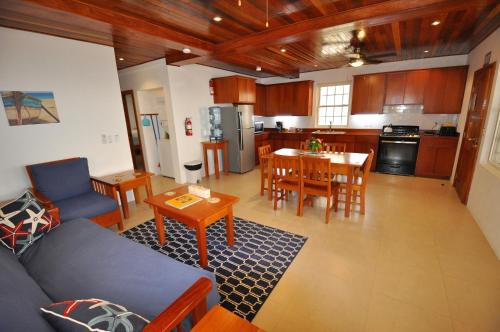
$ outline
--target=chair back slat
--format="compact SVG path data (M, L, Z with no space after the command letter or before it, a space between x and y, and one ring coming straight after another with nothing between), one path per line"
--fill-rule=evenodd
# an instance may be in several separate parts
M272 152L271 145L267 144L268 145L264 145L258 148L258 153L259 161L262 165L262 157L268 155Z
M374 150L370 148L370 152L366 161L362 167L362 169L361 167L363 173L362 176L362 185L365 187L370 173L371 167L374 157Z
M300 144L300 150L309 150L309 146L310 140L305 140L307 141L301 141Z
M285 181L295 183L300 183L300 156L285 156L275 155L272 160L273 160L273 175L276 181Z
M347 152L346 151L346 147L347 147L346 143L324 143L323 146L324 151L335 153Z
M328 187L331 184L332 178L331 166L330 159L326 158L322 158L303 156L301 159L302 179L303 183L309 185Z

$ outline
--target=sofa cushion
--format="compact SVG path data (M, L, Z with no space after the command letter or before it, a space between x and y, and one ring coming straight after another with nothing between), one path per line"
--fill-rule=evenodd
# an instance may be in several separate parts
M125 307L100 299L83 299L81 300L72 300L54 303L41 309L44 316L57 331L62 332L86 332L91 331L140 332L150 322L137 314L128 311Z
M31 166L31 172L36 189L52 201L57 201L80 195L92 191L89 172L87 158L79 158L57 163L48 163L36 164Z
M118 204L117 201L109 197L93 191L71 198L53 202L59 209L60 217L61 221L65 221L80 218L91 218L114 210L118 208Z
M53 302L28 274L15 255L7 249L0 246L0 331L18 332L33 331L47 332L54 331L50 324L46 322L41 313L40 308Z
M30 274L45 292L56 302L72 299L99 298L123 305L129 310L151 320L163 310L201 277L206 277L212 280L212 290L208 298L208 307L212 306L219 301L214 274L207 271L186 265L142 245L120 236L86 219L76 219L65 223L45 236L26 251L20 260Z
M25 250L46 233L55 227L59 225L59 221L52 218L52 216L46 213L39 202L35 199L31 192L25 191L19 198L0 207L0 242L17 255L21 255Z

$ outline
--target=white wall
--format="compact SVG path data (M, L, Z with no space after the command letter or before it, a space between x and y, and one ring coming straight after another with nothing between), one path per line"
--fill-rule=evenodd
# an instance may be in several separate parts
M343 83L347 82L351 83L354 75L368 74L373 73L417 69L467 65L467 55L421 59L362 66L357 68L349 67L305 73L301 74L300 78L292 80L284 78L276 77L260 79L259 82L265 84L288 82L298 80L313 80L315 83L315 90L317 90L317 85L327 83ZM435 115L413 114L381 114L377 115L367 114L361 114L357 115L352 115L349 119L348 128L380 128L385 124L395 124L418 125L423 129L431 129L435 122L442 123L452 123L456 124L458 119L458 115ZM283 116L281 117L260 117L264 122L266 127L274 127L276 121L283 121L286 127L312 128L317 126L315 122L315 117L303 117ZM313 112L316 112L316 107L313 107Z
M497 62L497 66L494 81L488 114L474 174L468 202L468 207L477 222L482 230L499 259L500 257L500 171L488 163L488 156L492 145L495 128L500 111L500 78L498 74L498 66L500 66L500 29L498 29L486 39L469 54L469 70L465 95L460 123L460 128L464 127L473 79L474 72L482 67L484 62L484 55L491 51L491 62Z
M172 142L172 157L174 162L175 178L178 183L186 183L186 172L183 166L185 162L196 160L203 161L201 142L208 139L209 135L208 107L213 106L213 98L210 94L209 87L209 79L216 77L235 75L236 73L198 65L191 65L180 67L166 65L164 59L160 59L142 65L136 66L119 71L121 90L134 90L135 95L139 91L162 87L165 92L165 111L169 126L170 138ZM186 117L190 117L193 124L193 136L185 136L184 123ZM214 174L213 156L209 151L209 173ZM141 105L136 105L141 113ZM222 162L221 153L218 161Z
M9 126L3 107L0 101L0 200L11 198L29 185L29 180L24 169L24 165L76 156L88 157L91 174L102 175L132 168L132 164L113 48L94 44L4 28L0 28L0 90L53 91L61 123L56 124ZM101 134L111 135L113 143L101 144Z

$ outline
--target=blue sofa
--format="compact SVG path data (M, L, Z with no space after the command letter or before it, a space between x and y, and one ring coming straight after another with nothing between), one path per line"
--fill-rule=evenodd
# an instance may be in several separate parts
M123 225L115 188L94 178L91 178L89 173L88 162L86 158L72 158L68 159L60 160L25 166L33 187L33 192L36 197L47 208L58 207L61 221L66 221L78 218L88 218L104 227L108 227L117 223L119 229L123 231Z
M54 331L41 315L40 307L59 301L90 298L100 298L123 306L151 321L202 276L212 280L212 288L207 297L208 309L217 303L219 299L214 275L207 271L183 264L151 249L120 236L86 219L76 219L62 224L34 243L19 259L6 248L0 247L0 331L18 332L33 331L43 332ZM189 330L190 324L187 318L181 322L185 330Z

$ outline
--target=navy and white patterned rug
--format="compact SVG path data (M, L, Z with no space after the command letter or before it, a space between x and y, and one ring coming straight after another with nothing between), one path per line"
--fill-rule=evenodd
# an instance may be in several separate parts
M207 245L209 265L206 269L215 274L221 300L220 304L225 308L250 321L253 319L282 276L304 244L307 238L302 236L234 217L235 244L231 247L227 247L226 240L225 221L222 219L207 228ZM179 261L194 266L199 267L196 233L180 223L165 218L166 243L163 247L159 246L154 220L150 220L121 234L126 237L150 247Z

